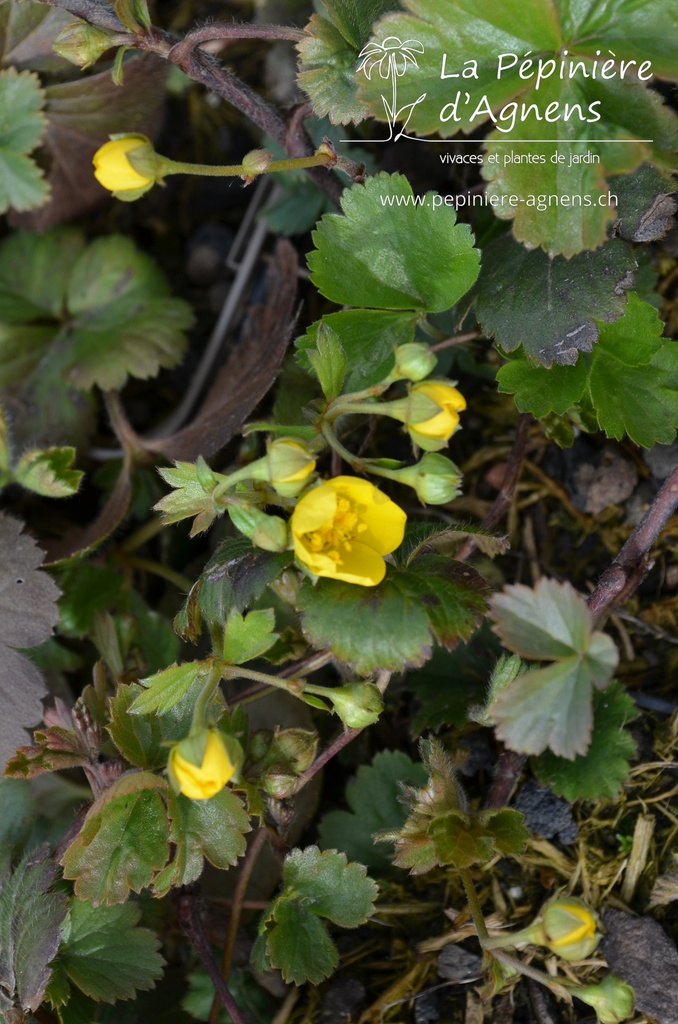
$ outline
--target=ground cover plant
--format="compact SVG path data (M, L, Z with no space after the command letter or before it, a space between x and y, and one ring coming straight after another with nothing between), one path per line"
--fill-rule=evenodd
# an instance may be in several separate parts
M195 0L1 0L0 5L0 606L0 757L0 1017L10 1024L136 1024L141 1021L288 1024L676 1021L678 986L675 778L678 454L678 240L674 176L678 146L678 15L670 0L505 1Z

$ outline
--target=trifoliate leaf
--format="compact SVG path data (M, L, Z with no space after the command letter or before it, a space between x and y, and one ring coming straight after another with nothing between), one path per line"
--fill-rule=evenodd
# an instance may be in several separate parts
M617 650L609 637L592 629L592 622L585 600L570 586L543 577L533 590L523 585L508 586L491 600L491 614L495 621L494 628L506 646L526 659L553 660L553 664L519 675L496 695L487 709L488 714L497 724L497 735L514 750L538 754L548 747L557 755L570 759L587 751L590 742L592 723L592 692L594 687L601 690L608 686L618 660Z
M14 477L17 483L37 494L55 498L71 496L77 492L84 474L80 471L71 468L75 458L76 452L74 447L53 447L43 450L37 449L26 452L21 458L14 469Z
M37 75L30 71L18 71L11 67L0 71L0 108L4 112L0 130L0 213L5 213L10 206L21 212L40 205L49 197L49 190L42 171L27 154L34 150L41 140L46 127L46 119L42 111L45 101L45 95Z
M94 905L124 903L131 890L139 892L151 883L154 877L165 865L169 856L169 824L165 807L167 785L160 777L147 772L133 772L122 776L120 780L103 792L90 807L80 832L66 850L61 860L65 878L75 881L75 893L81 900L90 900Z
M59 965L71 982L92 999L108 1003L134 998L136 991L150 990L162 975L164 960L158 952L160 943L155 934L147 928L137 926L142 913L136 904L129 902L124 905L96 908L90 903L74 898L71 902L65 937L59 949Z
M36 235L21 231L9 236L0 247L0 262L6 271L0 271L0 318L5 324L0 339L0 387L19 383L24 397L45 386L67 385L87 391L95 384L105 390L121 388L130 375L144 379L156 375L162 367L172 367L181 359L186 343L184 332L193 320L187 303L171 297L167 280L151 258L136 248L130 238L119 236L100 237L84 247L80 233L64 227ZM30 342L19 362L16 357L18 339L28 337ZM50 281L46 284L42 279L46 266ZM66 253L76 256L70 264Z
M410 184L403 175L381 173L345 191L341 201L343 214L325 214L312 238L316 248L308 257L312 280L324 296L339 304L376 308L433 312L449 309L473 284L479 274L479 252L473 248L473 238L468 225L456 224L456 214L452 207L433 208L434 193L429 193L420 206L411 205L413 194Z
M419 667L430 657L434 640L450 649L473 632L485 607L485 584L481 577L467 566L438 555L426 555L416 559L406 568L388 568L385 580L376 587L364 588L332 580L320 579L314 587L308 582L303 583L298 599L302 629L309 642L320 648L329 646L335 656L362 675L368 675L379 668L398 671L407 666Z
M239 665L263 655L278 640L279 634L273 632L275 626L275 612L271 609L257 609L244 616L234 608L226 622L224 633L224 657L229 663Z
M629 759L634 756L636 749L635 742L625 726L636 714L635 705L619 683L615 682L602 692L596 691L593 695L593 730L590 745L586 753L569 761L557 756L550 751L544 751L535 761L535 771L540 781L549 786L557 794L572 802L578 799L595 800L617 798L629 773Z
M621 1L601 7L593 0L582 0L576 6L544 0L498 4L485 0L470 5L464 0L405 0L409 13L388 15L375 26L371 45L385 47L386 40L417 40L424 51L402 76L360 73L358 97L376 117L384 118L386 104L399 110L408 134L474 132L486 123L492 129L482 173L488 181L487 196L498 217L514 219L514 236L531 248L541 246L551 254L573 255L583 247L593 248L604 242L607 224L614 218L614 201L608 198L610 176L634 170L644 160L669 170L678 135L678 120L654 91L627 74L621 80L620 60L657 60L669 77L678 76L675 57L667 55L666 36L676 19L673 13L668 23L664 0L650 0L642 5L642 36L636 5ZM601 62L613 52L618 76L600 76ZM625 38L619 23L634 27ZM531 146L511 146L506 143L529 142ZM638 50L638 38L642 38L642 59Z
M50 891L55 879L56 871L46 846L27 853L3 882L0 894L0 1013L11 1013L6 1019L20 1019L23 1014L15 1015L12 1010L36 1010L43 998L51 973L50 964L59 948L60 926L68 909L64 896Z
M213 480L200 480L196 463L177 462L173 468L160 468L158 471L164 480L174 489L158 501L154 508L161 513L164 522L169 524L196 516L189 536L194 536L207 530L219 513L214 504L212 493L217 483L226 478L219 474L212 474Z
M433 844L436 860L439 865L452 865L461 869L489 860L497 852L519 854L531 833L522 825L523 817L521 813L511 808L504 808L500 810L470 814L457 810L453 810L432 820L428 829L428 834Z
M345 797L351 811L335 810L324 815L319 826L322 847L341 850L351 859L361 862L371 869L387 869L392 861L383 847L375 845L372 836L376 831L396 828L404 823L406 811L399 799L399 782L422 786L426 781L426 772L422 765L411 761L410 757L399 751L385 751L376 755L371 764L359 766L355 779L347 783Z
M621 240L612 240L594 252L582 252L568 260L558 256L550 260L542 250L529 251L507 235L488 246L484 253L483 269L474 292L477 297L477 315L484 329L505 352L513 352L521 343L527 357L534 362L549 367L554 363L575 365L579 352L591 352L598 337L600 321L614 321L623 314L626 302L624 290L631 286L636 261L630 246Z
M15 649L36 646L49 637L58 620L57 601L60 592L51 577L37 570L42 561L42 553L32 538L22 533L23 523L0 513L0 693L3 711L0 721L0 763L4 764L26 737L25 728L38 724L43 714L41 699L47 692L41 674L31 661Z

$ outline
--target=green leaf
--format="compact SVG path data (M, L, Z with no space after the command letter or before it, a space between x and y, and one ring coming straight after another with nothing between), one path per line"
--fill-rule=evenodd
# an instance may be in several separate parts
M81 900L90 900L94 905L124 903L131 890L139 892L151 883L156 873L164 867L169 857L169 825L164 801L167 791L167 784L157 776L147 772L134 772L125 775L95 800L88 812L81 830L66 850L61 860L65 878L75 881L75 893Z
M500 368L497 374L498 391L515 395L516 405L520 412L530 412L537 418L543 418L552 413L562 415L572 408L581 397L587 385L588 367L584 358L579 358L575 366L567 366L555 364L547 368L533 363L520 351L510 357L509 362Z
M272 647L280 635L273 631L275 627L275 613L273 609L254 610L244 616L234 608L226 622L224 634L224 659L232 664L239 665L259 657Z
M361 309L343 311L327 315L309 327L305 335L295 341L301 366L311 366L311 358L319 331L323 324L336 333L346 357L348 373L345 385L346 391L356 391L368 388L384 380L395 366L394 349L414 340L417 317L416 313Z
M592 629L592 622L585 600L570 586L543 577L533 590L523 585L508 586L491 600L491 614L495 621L495 630L507 647L526 659L555 660L551 665L521 674L496 694L486 711L497 724L497 735L515 750L537 754L549 747L557 755L570 759L586 752L590 742L593 717L592 708L592 690L608 687L618 660L617 650L609 637Z
M557 756L550 751L545 751L535 761L535 771L540 781L549 786L557 794L572 802L578 799L596 800L617 798L629 773L629 760L636 752L635 742L624 726L636 716L636 709L633 701L624 691L619 683L613 682L606 690L593 693L593 730L590 745L586 753L569 761Z
M200 479L197 464L180 461L175 463L174 468L158 468L159 474L174 490L158 501L154 508L161 513L164 523L169 524L196 516L189 536L194 536L207 530L219 513L215 506L212 495L217 482L226 478L219 474L212 474L216 478L207 485Z
M322 849L333 848L343 851L350 859L359 861L371 869L383 870L389 868L391 863L387 852L374 845L372 835L377 830L397 827L403 824L407 813L399 799L399 782L421 785L425 784L426 774L422 765L414 762L405 754L399 751L383 751L375 756L371 765L360 765L354 779L346 785L345 799L351 811L339 810L331 811L323 816L319 826Z
M51 973L50 963L59 949L60 927L67 910L65 896L50 891L55 879L56 871L46 846L27 853L9 875L3 878L0 894L0 1013L20 1007L25 1010L36 1010L43 998Z
M349 863L345 854L332 850L320 851L315 845L303 850L297 849L286 857L283 872L284 885L295 893L307 909L345 928L354 928L365 922L374 912L373 903L377 896L378 888L375 882L367 876L365 865L358 863Z
M417 672L409 673L406 682L417 700L419 708L411 725L412 734L417 736L427 730L439 731L445 725L460 728L467 722L470 707L483 700L487 686L487 680L499 645L497 640L484 624L467 643L459 643L451 653L443 649L437 649L425 667Z
M342 391L346 369L346 358L339 336L326 322L320 321L317 327L315 338L315 348L308 350L308 359L318 378L324 395L330 400L336 398Z
M233 609L242 612L263 593L265 587L279 576L292 560L291 552L273 553L255 547L245 538L228 539L219 546L191 591L175 625L182 636L195 641L200 634L199 617L202 616L208 625L223 624Z
M307 256L312 279L322 294L338 304L429 312L447 310L473 285L478 275L479 257L468 225L457 224L455 211L450 207L433 208L434 193L428 193L421 206L406 205L413 195L409 181L402 175L381 173L345 191L341 203L344 214L325 214L312 238L317 249Z
M649 242L662 237L674 224L673 216L678 208L678 205L671 195L675 190L675 183L672 177L647 164L643 164L633 174L614 177L610 182L610 188L618 198L616 212L615 233L621 237L633 242Z
M484 829L473 827L470 817L457 810L453 810L444 815L434 818L429 827L428 833L433 843L437 862L442 865L452 865L461 869L466 868L473 864L482 863L490 859L495 851L492 837L486 833Z
M275 922L266 936L266 949L270 966L280 970L285 981L299 985L309 982L315 985L319 984L333 973L338 965L339 959L336 948L322 922L305 907L291 900L277 902L275 913Z
M433 639L450 649L473 632L485 607L484 582L473 569L442 556L428 555L417 559L407 568L388 568L385 580L376 587L364 588L337 581L320 579L314 587L308 580L302 586L298 600L303 633L312 645L319 648L329 647L336 656L363 676L380 668L398 672L405 666L421 666L431 655Z
M160 942L151 930L137 926L142 913L136 904L95 908L89 903L74 898L70 905L70 912L64 939L59 950L59 963L71 982L86 995L97 1001L112 1003L120 999L133 999L137 990L150 990L162 975L164 960L158 952Z
M26 781L0 777L0 804L2 811L0 818L0 849L10 853L25 842L30 833L36 813L36 808L30 791L30 787Z
M424 52L394 81L362 70L358 96L376 117L384 118L385 102L396 107L410 134L476 132L485 122L496 128L488 139L483 175L488 180L487 197L499 217L514 219L514 235L531 249L540 245L551 254L572 255L584 247L594 248L604 242L607 224L615 215L607 196L610 176L633 170L645 160L670 170L678 133L678 120L654 91L629 79L592 77L593 61L612 50L618 62L621 37L617 15L620 9L637 11L627 22L634 25L641 17L637 3L596 3L592 0L579 0L576 7L551 0L530 0L525 4L459 0L407 0L408 14L387 15L375 26L373 42L379 44L388 37L419 40ZM663 0L642 3L643 39L648 41L650 54L638 45L637 36L627 36L623 48L638 63L657 50L666 58L666 49L649 43L648 31L665 39L667 30ZM508 142L542 140L530 143L530 162L515 158ZM571 77L556 72L565 53L578 69ZM551 76L536 79L537 62L555 61ZM598 141L624 139L625 145L604 144ZM516 146L515 154L526 155L528 147ZM570 200L587 195L590 205ZM572 162L590 153L593 160ZM551 194L559 197L558 205L547 200ZM511 53L518 58L507 68ZM502 53L505 60L500 74L499 61ZM675 57L664 62L675 68Z
M117 748L124 758L137 767L144 769L152 769L164 766L167 759L167 752L162 745L164 739L163 724L158 716L143 715L131 713L130 709L136 699L147 693L138 683L128 685L120 684L114 697L109 698L110 724L106 727Z
M42 111L46 99L37 75L30 71L18 71L11 67L0 71L0 109L4 111L0 129L0 213L5 213L10 206L20 212L40 205L46 201L49 195L49 189L42 172L33 160L27 156L40 142L46 127L46 119Z
M351 43L356 49L360 49L369 38L373 24L384 14L391 11L400 10L401 6L398 0L326 0L324 5L329 18L345 39Z
M146 0L115 0L114 5L115 12L129 32L136 33L143 29L150 29L151 22Z
M251 830L250 820L239 797L230 788L226 787L213 797L205 800L195 801L169 790L169 811L171 822L170 838L175 847L174 858L154 881L153 888L156 895L164 895L170 887L190 884L201 875L205 858L217 868L224 870L235 865L246 849L245 833Z
M667 444L673 442L678 424L678 347L675 342L661 340L663 324L653 306L643 302L632 294L629 299L626 315L614 324L600 324L600 340L594 351L588 383L588 390L601 428L611 437L619 439L626 434L638 444L648 448L657 443Z
M93 634L97 612L110 611L122 597L124 589L124 581L121 575L115 571L80 560L67 565L60 573L59 578L63 591L59 602L60 622L60 630L69 637L82 637Z
M484 250L483 269L474 292L477 297L477 315L485 332L506 352L513 352L521 343L527 357L534 362L550 367L553 362L570 365L576 363L579 351L590 352L599 336L599 321L614 321L623 314L626 302L624 289L630 287L636 262L631 247L621 240L612 240L595 252L583 252L568 260L561 257L550 259L540 250L529 251L506 235Z
M206 676L210 667L210 659L200 661L194 661L172 666L140 681L147 689L136 698L129 710L134 714L147 714L151 712L163 714L169 711L181 701L199 676Z
M54 498L71 496L77 492L83 477L83 472L71 468L76 454L75 447L53 447L45 450L32 450L25 453L18 462L14 470L15 481L35 493Z

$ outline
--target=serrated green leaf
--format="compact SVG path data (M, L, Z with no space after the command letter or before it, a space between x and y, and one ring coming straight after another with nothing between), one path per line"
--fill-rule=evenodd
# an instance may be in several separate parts
M362 864L347 861L346 855L335 850L320 851L317 847L311 846L304 850L295 850L286 857L283 872L284 885L302 899L305 908L316 915L324 917L345 928L354 928L365 922L374 912L373 904L378 892L377 884L366 875L366 867Z
M205 676L210 669L210 659L201 661L194 661L172 666L140 681L147 689L136 698L129 710L134 714L147 714L151 712L162 714L172 709L186 695L198 676Z
M125 775L95 800L88 812L81 830L66 850L61 860L65 878L75 881L75 893L81 900L90 900L94 905L124 903L131 890L139 892L151 883L154 877L165 865L169 856L169 824L165 807L167 784L157 776L147 772L132 772Z
M588 390L600 427L611 437L619 439L626 434L639 445L650 447L656 443L670 444L675 437L678 426L678 347L675 342L661 339L663 324L654 308L632 294L624 317L616 323L600 325L600 339L594 351L588 383Z
M461 869L466 868L473 864L482 863L490 859L494 851L494 844L492 838L479 828L474 828L469 817L457 810L453 810L432 820L427 831L433 843L436 860L440 865L452 865Z
M484 330L507 352L513 352L521 343L527 358L549 368L553 362L570 365L576 363L579 352L591 352L599 334L599 321L614 321L623 314L626 301L624 290L630 286L636 262L631 247L621 240L612 240L595 252L583 252L568 260L560 256L550 260L542 250L529 251L506 235L484 249L483 269L474 292L477 298L477 314Z
M407 813L399 799L399 783L404 782L421 786L426 782L426 772L422 765L414 762L405 754L399 751L383 751L375 756L371 765L360 765L355 778L347 784L345 796L350 811L338 810L325 814L319 826L322 849L334 848L343 851L350 859L359 861L372 869L382 870L390 867L391 861L386 851L375 845L372 836L375 831L395 828L403 824Z
M42 204L48 198L49 190L42 172L32 159L27 156L39 143L46 128L46 119L42 111L46 99L37 75L30 71L18 71L11 67L0 71L0 109L4 111L0 129L0 213L4 213L10 206L21 212Z
M94 908L91 904L74 898L70 903L69 926L59 950L60 965L72 983L86 995L97 1001L112 1003L118 1000L134 998L136 991L150 990L162 975L164 960L158 952L160 942L153 932L137 925L142 914L139 907L132 902L124 905Z
M319 580L315 586L305 581L299 594L298 605L302 615L302 629L309 642L319 648L328 646L339 659L349 664L360 674L367 675L379 668L398 671L407 666L419 667L430 658L433 640L452 649L460 639L467 639L474 630L485 607L484 582L474 569L438 555L427 555L417 559L407 568L388 568L385 581L369 590L333 580Z
M403 175L381 173L344 192L341 202L344 213L323 215L313 238L316 249L307 257L312 279L322 294L339 304L376 308L427 311L441 311L450 308L475 283L479 268L479 253L473 246L473 237L468 226L456 223L456 215L452 207L432 208L433 193L429 193L423 206L411 206L413 191Z
M593 693L593 728L590 746L585 754L570 760L558 757L550 751L545 751L535 761L535 771L540 781L551 788L557 794L572 802L579 799L593 800L616 799L629 773L629 760L636 752L635 742L624 726L636 716L636 709L633 701L624 691L619 683L613 682L607 689Z
M170 524L195 516L189 536L194 536L208 529L219 514L214 504L212 493L217 480L206 487L198 477L197 464L180 461L172 468L159 468L158 473L173 489L170 493L161 498L153 508L162 515L164 523ZM226 479L221 474L215 474L220 481Z
M438 648L424 668L407 676L407 683L417 700L419 709L411 725L413 735L418 736L427 729L438 731L442 726L449 725L460 728L467 722L469 709L483 700L487 686L487 680L499 645L497 639L484 624L467 643L461 643L451 652Z
M224 634L224 659L232 664L239 665L259 657L272 647L280 636L274 632L275 624L275 612L271 609L260 609L252 611L244 616L234 608L226 622Z
M554 364L548 368L532 363L520 351L512 356L507 363L500 368L497 374L497 384L500 392L515 395L516 405L520 412L530 412L537 418L544 418L553 413L561 416L574 406L581 397L587 385L588 371L586 360L580 357L574 367Z
M300 57L299 86L311 97L314 113L319 117L328 116L332 124L346 124L363 120L369 114L366 106L357 99L357 86L355 80L355 71L358 52L326 18L314 13L306 27L306 37L297 45Z
M76 452L74 447L54 447L42 450L33 450L25 453L18 462L14 470L15 481L35 493L54 498L71 496L77 492L83 477L83 472L71 468L75 459Z
M276 904L276 920L266 936L266 947L267 959L272 967L279 969L287 982L300 985L306 982L317 985L334 972L339 962L337 950L322 922L306 908L293 901L287 901Z
M567 657L574 653L584 653L588 650L592 632L592 621L585 600L568 582L563 584L543 576L533 589L521 584L506 587L502 593L493 596L490 603L492 615L495 621L494 629L507 647L525 658L539 660Z
M202 874L205 858L217 868L224 870L235 865L246 849L245 833L251 830L250 820L239 797L230 788L225 787L215 796L206 800L195 801L170 790L168 803L171 822L170 838L175 847L173 859L155 878L152 888L157 895L164 895L170 887L190 884Z
M608 0L602 5L590 2L579 7L579 14L584 16L578 28L578 35L589 54L593 55L596 49L604 47L613 49L618 59L638 59L638 54L652 61L654 74L664 77L678 76L678 58L670 40L678 30L678 11L673 7L667 7L663 0L648 0L640 6L628 0Z
M137 767L144 769L158 768L165 765L167 758L167 751L161 746L165 738L160 717L129 713L134 700L147 692L137 683L129 685L119 685L115 696L109 699L110 721L107 729L117 748L125 759Z
M27 853L7 878L3 878L0 900L0 1012L11 1009L13 1005L28 1010L36 1010L41 1002L51 974L50 964L58 949L60 937L60 927L67 910L65 896L50 891L55 879L55 868L46 846Z
M316 374L325 397L331 400L337 397L341 392L346 371L346 358L339 336L327 323L322 321L318 324L315 339L315 349L308 349L308 360Z
M345 386L347 391L356 391L368 388L384 380L395 366L394 350L399 346L412 342L415 335L417 316L414 312L398 312L362 309L358 310L346 310L328 315L308 328L306 334L295 341L301 366L310 366L310 359L321 325L325 325L336 333L347 357L348 373Z

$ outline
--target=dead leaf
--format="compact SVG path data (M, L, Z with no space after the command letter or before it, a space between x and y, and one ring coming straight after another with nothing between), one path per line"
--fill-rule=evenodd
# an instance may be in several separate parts
M43 560L43 553L31 537L22 533L23 523L0 512L0 694L2 705L0 720L0 759L3 765L25 738L24 729L37 723L42 717L41 699L47 692L41 674L28 658L14 648L37 646L49 637L58 620L57 599L61 593L53 580L46 573L37 571Z
M268 270L264 302L251 308L243 326L241 341L233 351L226 365L218 372L201 408L190 425L170 437L145 441L144 445L148 450L161 453L169 459L195 461L200 454L207 459L222 448L233 438L244 422L274 383L292 333L298 263L296 251L288 241L280 239Z

